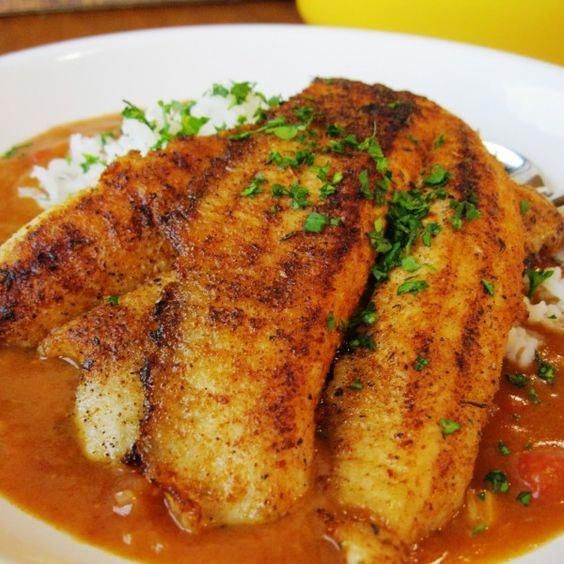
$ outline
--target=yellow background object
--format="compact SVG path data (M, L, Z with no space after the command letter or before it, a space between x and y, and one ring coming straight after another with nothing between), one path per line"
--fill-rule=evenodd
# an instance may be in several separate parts
M546 60L564 66L564 0L324 0L297 0L298 9L306 22L311 24L361 27L387 31L395 31L449 39L501 49Z

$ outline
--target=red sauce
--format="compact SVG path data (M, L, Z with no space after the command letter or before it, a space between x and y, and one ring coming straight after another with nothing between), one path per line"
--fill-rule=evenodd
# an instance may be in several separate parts
M290 562L329 563L341 560L333 543L324 534L323 524L317 510L324 502L315 490L287 516L275 523L250 527L221 528L193 538L176 527L164 506L161 493L131 469L93 463L84 458L75 439L71 415L77 370L59 360L39 360L35 352L0 348L0 492L27 511L88 542L134 559L166 561L221 562ZM545 334L547 345L544 354L560 371L554 384L545 383L529 372L540 403L531 403L527 388L521 389L504 380L496 399L496 407L485 432L466 504L444 529L434 534L417 548L414 558L417 562L502 559L532 549L564 529L564 339ZM80 131L86 134L115 127L116 118L110 117L57 128L35 139L30 147L23 148L11 159L0 160L0 194L4 203L0 211L0 241L4 239L39 212L33 201L18 198L16 187L30 184L28 174L32 164L43 164L66 151L65 140L70 132ZM491 494L483 476L494 469L504 471L511 485L508 493ZM532 491L531 503L526 507L515 499L519 492ZM510 450L506 457L500 452L499 440ZM505 372L514 372L516 368L506 365ZM477 495L486 490L484 502Z

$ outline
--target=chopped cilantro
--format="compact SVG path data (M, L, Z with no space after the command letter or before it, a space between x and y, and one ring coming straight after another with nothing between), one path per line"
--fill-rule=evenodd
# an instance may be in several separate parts
M93 165L98 164L106 164L98 157L90 154L84 153L82 154L83 162L79 164L81 168L84 173L87 173Z
M491 296L494 296L495 292L495 288L493 283L492 282L485 279L482 279L482 285L485 292Z
M532 492L528 491L522 491L516 496L516 500L524 506L527 507L529 506L532 500Z
M441 165L437 164L432 167L430 174L423 179L423 184L427 186L438 186L446 184L450 177L450 175Z
M524 215L525 215L529 212L530 208L530 202L527 200L520 200L519 205L521 214Z
M554 271L553 270L531 269L526 270L526 274L529 284L528 297L531 299L537 289L542 283L553 275Z
M241 82L239 83L233 83L233 84L228 92L234 97L235 103L234 105L240 105L245 102L248 96L251 92L253 88L250 82Z
M537 376L550 384L553 384L556 376L556 370L555 366L545 361L538 353L534 356L538 366L537 371Z
M341 223L341 219L337 217L332 217L334 218L331 218L329 223L330 223L331 226L339 226Z
M359 391L363 389L364 387L360 379L359 378L355 378L348 387L352 390Z
M437 149L441 147L445 142L446 139L444 134L442 133L438 135L433 144L433 149Z
M313 120L314 112L314 108L310 106L302 106L304 107L294 108L294 112L296 116L300 121L300 122L309 124Z
M353 348L364 348L372 351L376 350L376 346L373 339L372 335L366 334L359 334L349 341L349 345Z
M262 192L261 184L265 182L265 178L257 176L251 182L245 189L240 192L240 195L246 197L253 198L257 195Z
M418 270L421 266L419 263L413 256L409 255L409 256L403 258L401 264L402 268L408 272L414 272Z
M154 129L155 125L154 123L150 123L147 119L144 111L137 106L126 100L122 101L127 105L122 112L122 116L127 119L131 119L136 120L148 126L149 128Z
M355 314L350 320L349 324L349 328L353 328L359 325L363 324L370 325L374 324L377 318L376 310L375 306L373 302L369 302L364 310L362 310Z
M369 176L367 170L362 170L359 176L360 187L360 191L363 197L369 200L373 199L373 194L370 188Z
M431 221L430 223L425 224L423 232L421 236L422 241L425 246L430 247L432 243L432 238L436 237L440 233L441 229L440 225Z
M268 106L272 108L280 105L282 101L282 97L278 95L279 96L274 96L270 97L267 101Z
M24 148L32 146L31 145L31 143L23 143L19 144L14 145L2 154L2 158L7 159L11 158L20 150Z
M107 303L110 305L115 306L119 304L119 295L111 295L107 297Z
M328 135L332 137L337 137L341 135L344 131L343 127L336 124L331 124L327 126L326 130Z
M313 212L308 215L304 224L304 231L314 233L321 233L326 227L329 221L328 216L325 214Z
M484 478L484 480L490 482L492 491L494 493L504 493L508 492L510 488L510 484L505 473L499 470L495 470L488 473Z
M529 399L531 403L535 405L539 405L541 402L539 398L538 397L536 390L531 386L528 390Z
M329 331L333 331L336 327L336 319L333 313L334 312L330 312L327 317L326 320L326 324L327 328Z
M472 536L474 536L484 532L488 530L488 526L487 524L482 522L483 523L479 523L472 528L471 532Z
M407 280L398 287L397 292L398 295L402 295L408 293L416 295L425 290L429 285L426 281L422 280Z
M511 374L507 374L505 375L507 380L512 384L519 388L523 388L527 385L528 381L528 377L524 374L520 373L515 373Z
M443 436L446 437L460 430L461 426L459 422L444 418L440 418L439 423Z
M227 97L229 93L229 90L221 84L215 83L212 87L212 95L214 96Z
M273 128L268 131L272 133L282 140L290 140L294 138L298 133L298 127L295 125L282 125Z
M498 449L500 453L504 456L509 456L511 453L510 449L507 446L502 440L499 440L498 443Z
M461 229L464 219L471 221L480 217L480 212L476 207L475 203L470 200L462 201L452 200L450 203L450 207L454 209L454 214L451 219L451 223L454 229L457 230Z
M414 367L417 372L422 371L423 369L429 365L429 360L421 356L418 356L414 364Z

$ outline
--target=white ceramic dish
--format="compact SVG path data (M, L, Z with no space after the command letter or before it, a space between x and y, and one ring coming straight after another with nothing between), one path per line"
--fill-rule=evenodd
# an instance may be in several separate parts
M57 124L121 110L123 98L141 105L163 98L185 98L199 94L214 82L224 82L230 79L256 81L266 93L289 95L301 89L315 76L339 76L371 82L380 82L426 95L462 117L488 139L515 149L536 162L551 185L564 193L564 68L496 51L449 42L404 35L353 30L294 26L207 26L147 31L96 37L56 44L0 57L0 153L14 144ZM85 545L27 515L0 498L0 560L7 562L113 562L124 561ZM564 541L562 537L517 560L522 563L545 562L562 562Z

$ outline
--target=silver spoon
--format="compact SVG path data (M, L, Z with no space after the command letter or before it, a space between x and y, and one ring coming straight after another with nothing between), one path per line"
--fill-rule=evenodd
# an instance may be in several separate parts
M484 141L485 148L500 161L510 176L519 184L525 184L534 187L548 198L552 200L556 207L564 204L564 196L554 197L554 191L548 187L543 179L540 171L537 166L528 159L517 152L502 145L488 141Z

